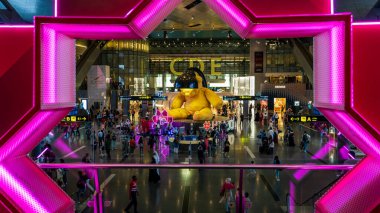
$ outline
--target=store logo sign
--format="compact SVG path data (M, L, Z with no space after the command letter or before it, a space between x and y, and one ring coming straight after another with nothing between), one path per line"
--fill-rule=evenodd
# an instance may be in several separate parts
M211 72L210 70L211 75L221 75L221 72L217 72L216 69L221 67L221 63L217 63L221 61L221 58L212 58L210 59L211 67ZM190 58L186 59L189 61L189 67L194 67L194 62L196 62L199 64L199 68L203 73L205 69L205 67L204 60L203 60L199 58ZM181 72L176 71L174 67L176 62L180 62L186 60L183 58L174 58L170 63L170 72L174 74L175 75L180 75L183 73Z

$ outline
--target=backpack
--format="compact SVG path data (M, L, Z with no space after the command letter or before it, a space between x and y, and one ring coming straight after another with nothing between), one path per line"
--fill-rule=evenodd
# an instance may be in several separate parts
M306 142L308 138L307 134L304 134L302 138L302 141L305 142Z

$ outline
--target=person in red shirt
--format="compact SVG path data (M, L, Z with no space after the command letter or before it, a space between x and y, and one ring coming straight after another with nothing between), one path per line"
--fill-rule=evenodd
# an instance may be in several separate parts
M137 182L137 178L134 174L134 176L132 176L132 179L129 185L129 195L130 201L128 205L124 210L125 212L129 212L129 210L133 205L134 209L134 212L137 213L137 199L138 193Z
M221 195L222 199L220 199L219 203L225 202L225 208L226 212L231 212L231 205L234 199L232 191L235 187L235 185L231 180L231 178L226 178L226 179L223 184L222 189L220 192L220 197Z

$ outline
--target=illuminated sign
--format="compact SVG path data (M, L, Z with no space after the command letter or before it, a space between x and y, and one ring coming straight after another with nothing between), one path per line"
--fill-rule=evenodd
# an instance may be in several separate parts
M268 100L268 96L223 96L223 100L229 101L244 100Z
M323 116L310 116L306 115L308 116L289 116L289 119L287 119L291 122L312 122L323 121L327 121L327 119Z
M287 87L284 85L275 85L275 88L278 89L285 89Z
M156 100L167 100L167 96L120 96L120 99L123 100L147 100L151 101Z
M211 75L221 75L221 72L217 72L216 69L221 67L221 64L217 63L219 62L223 59L220 58L212 58L210 59ZM198 58L188 58L189 63L189 67L194 67L194 62L197 62L199 65L199 69L203 72L204 72L205 66L204 62L202 59ZM176 62L179 62L184 61L184 58L174 58L170 63L170 72L171 72L175 75L181 75L182 73L175 70L174 66Z
M71 116L67 116L61 121L66 122L84 122L88 119L87 118L86 116L79 116L73 115Z

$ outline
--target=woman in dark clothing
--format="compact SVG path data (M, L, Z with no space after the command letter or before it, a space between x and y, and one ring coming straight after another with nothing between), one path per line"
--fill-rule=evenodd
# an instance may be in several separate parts
M295 146L294 136L294 132L291 130L289 130L288 140L289 142L289 146Z
M224 151L224 157L228 157L229 156L230 144L228 140L228 138L225 142Z
M158 183L160 180L160 175L158 173L157 169L149 169L149 182ZM151 164L157 164L156 159L153 157L152 156Z
M198 154L199 163L202 164L205 162L204 152L204 148L201 143L199 143L197 152Z

